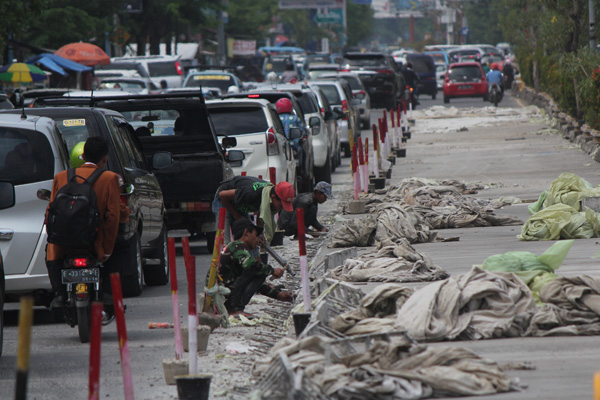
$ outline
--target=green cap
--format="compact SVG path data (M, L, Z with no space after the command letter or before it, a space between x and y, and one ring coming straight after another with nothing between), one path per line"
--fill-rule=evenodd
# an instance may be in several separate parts
M84 163L85 162L82 157L84 150L85 141L83 141L76 144L71 151L70 156L70 164L72 168L77 168L81 167Z

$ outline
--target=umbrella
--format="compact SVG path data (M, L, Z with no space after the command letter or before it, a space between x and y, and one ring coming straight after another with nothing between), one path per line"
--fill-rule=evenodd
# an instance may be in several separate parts
M31 83L45 80L47 77L44 71L34 65L17 62L0 68L0 80L5 81L19 83Z
M93 66L101 64L101 65L110 63L110 57L99 47L93 44L84 42L78 42L65 45L58 49L54 54L87 66Z

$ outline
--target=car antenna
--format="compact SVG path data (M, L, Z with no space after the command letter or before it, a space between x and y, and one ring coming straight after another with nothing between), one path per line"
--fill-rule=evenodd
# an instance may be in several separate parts
M21 105L22 107L22 113L20 117L23 120L27 119L27 115L25 113L24 108L25 110L24 102L24 100Z
M92 84L90 96L90 107L93 107L94 102L93 101L94 88Z

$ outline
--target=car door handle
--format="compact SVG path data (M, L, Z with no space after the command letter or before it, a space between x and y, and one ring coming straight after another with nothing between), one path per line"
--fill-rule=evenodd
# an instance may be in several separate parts
M14 233L15 232L11 229L8 229L0 228L0 240L4 240L9 241L7 240L12 240Z

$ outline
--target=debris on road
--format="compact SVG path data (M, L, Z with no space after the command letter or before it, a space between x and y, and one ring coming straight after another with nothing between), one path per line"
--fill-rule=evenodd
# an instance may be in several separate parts
M331 275L339 280L355 282L411 282L440 280L449 277L448 273L436 265L427 257L416 251L405 238L400 238L396 243L388 238L382 238L377 248L356 258L349 258L340 266L331 271Z
M272 349L268 357L254 364L253 374L260 377L255 394L256 398L285 398L290 391L296 393L298 398L323 399L337 398L368 399L378 398L413 399L447 396L485 395L520 389L516 380L507 376L495 362L479 357L472 351L457 347L432 347L416 343L406 335L375 334L346 339L333 339L320 336L312 336L299 340L284 338Z

